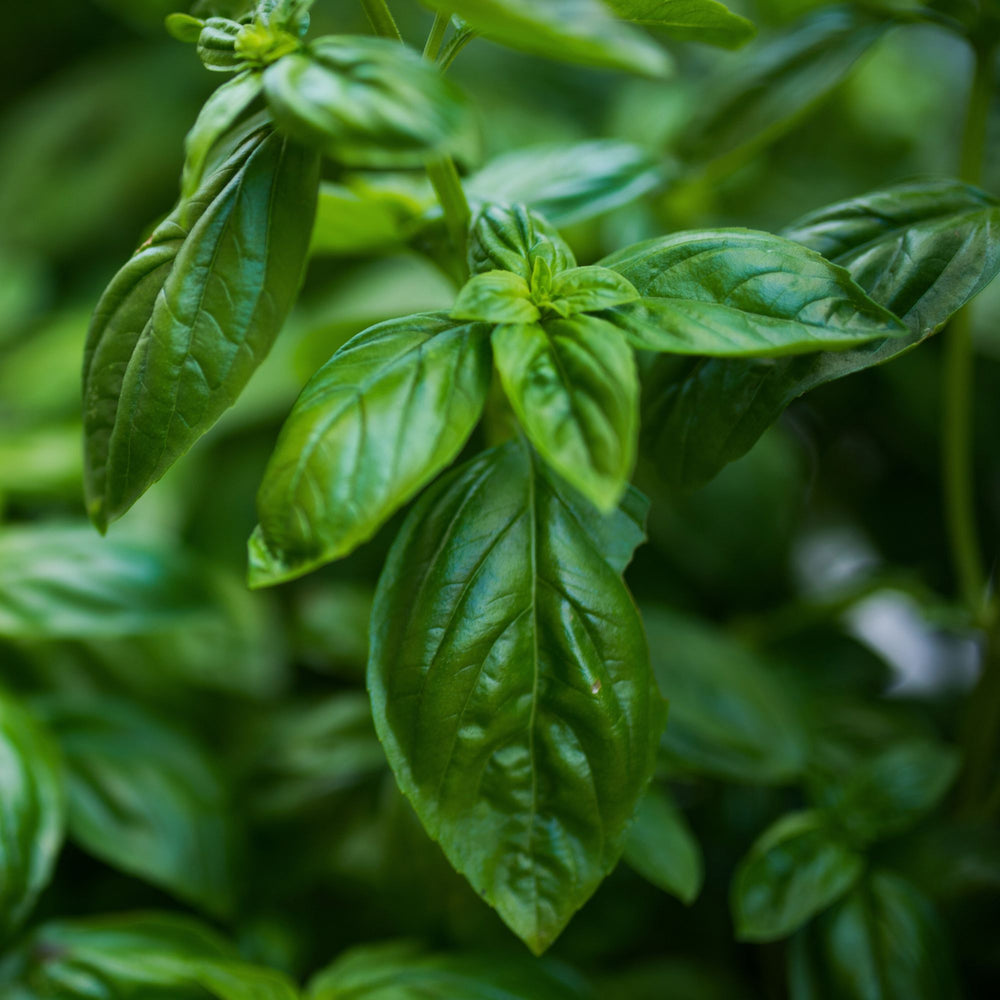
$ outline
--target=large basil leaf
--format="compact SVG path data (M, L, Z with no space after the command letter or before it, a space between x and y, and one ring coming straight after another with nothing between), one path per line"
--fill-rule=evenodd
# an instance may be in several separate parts
M761 835L735 873L732 886L732 906L737 935L741 940L768 941L788 936L813 916L825 909L847 892L860 876L864 867L864 859L839 838L821 812L792 813L779 820Z
M807 741L800 715L767 662L705 624L661 608L644 608L643 615L650 638L654 670L661 688L669 694L671 706L670 723L663 736L664 748L682 767L730 781L768 784L785 782L800 774L805 764Z
M895 316L871 300L844 269L796 243L766 233L737 229L681 233L639 244L611 255L601 263L625 276L644 297L642 310L628 324L629 337L637 347L671 353L730 356L771 356L849 347L907 329Z
M460 323L439 314L425 314L381 324L353 338L310 380L286 422L266 472L258 499L260 525L250 543L252 585L258 586L290 579L346 554L373 535L383 523L457 456L480 417L490 383L489 328L481 324Z
M580 315L568 320L549 320L542 324L497 326L492 338L496 363L505 392L528 438L554 469L602 510L613 510L624 492L634 462L638 427L638 381L633 353L625 338L613 326L595 317Z
M468 252L469 271L474 275L495 270L511 271L531 284L538 261L542 261L552 276L576 266L576 261L571 249L545 218L519 204L511 206L488 204L476 216L471 229Z
M48 734L25 708L0 689L0 941L16 928L30 912L38 896L50 879L63 840L64 808L61 766L57 749Z
M579 979L558 966L509 956L499 957L469 954L426 954L413 944L391 943L352 949L314 977L306 992L307 1000L417 1000L578 1000L589 1000L591 993Z
M55 922L43 926L30 937L24 950L26 957L23 978L26 986L40 997L57 997L61 1000L90 1000L94 998L141 998L145 1000L259 1000L297 1000L298 993L284 974L239 960L234 949L208 929L191 920L166 914L138 913L119 916Z
M831 254L876 301L903 318L912 335L875 341L855 350L771 361L703 360L679 365L669 358L655 364L644 392L646 449L657 458L659 472L669 484L689 488L705 483L726 463L744 454L793 400L819 385L890 360L935 332L1000 272L1000 203L982 192L953 180L902 185L843 202L816 213L789 228L785 235L818 251Z
M468 144L469 115L460 92L430 62L392 40L378 38L333 36L316 40L300 52L283 57L268 67L263 76L265 98L278 127L293 137L319 149L337 161L354 166L419 166L432 156L457 152Z
M662 76L672 67L668 55L648 38L615 18L600 0L422 0L433 9L460 16L469 26L487 37L516 49L549 58L622 69L651 76Z
M208 756L187 735L163 723L133 703L102 696L98 701L75 696L40 700L38 708L56 736L66 762L69 834L80 846L112 866L162 887L220 916L230 913L234 900L233 832L229 804L222 782Z
M619 575L626 556L619 541L607 549L607 537L637 538L633 514L619 513L603 518L553 480L523 442L515 441L487 452L442 480L414 507L390 553L376 597L368 678L377 729L401 788L452 863L535 953L545 949L619 859L626 827L651 772L663 719L662 703L651 674L641 621Z
M85 478L89 513L99 528L120 515L232 404L273 343L298 291L309 242L318 185L318 157L274 133L255 133L206 182L191 201L182 203L139 253L118 273L99 303L88 336L84 370Z
M714 0L604 0L605 4L620 18L652 28L660 29L671 36L682 40L702 42L732 48L740 46L754 36L756 30L752 22L730 11L725 5Z

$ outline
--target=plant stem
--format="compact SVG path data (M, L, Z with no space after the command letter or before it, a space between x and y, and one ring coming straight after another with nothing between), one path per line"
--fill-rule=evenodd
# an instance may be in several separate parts
M388 6L386 0L361 0L362 6L376 34L382 37L402 42L403 38Z
M438 12L435 16L434 21L423 52L424 58L432 61L436 59L439 53L450 23L451 15L445 12Z
M469 225L471 220L471 211L454 161L449 157L427 164L427 174L436 193L444 214L445 224L454 248L464 266Z
M439 58L439 64L442 71L446 71L454 61L457 56L467 44L477 36L477 32L470 28L464 27L452 37Z

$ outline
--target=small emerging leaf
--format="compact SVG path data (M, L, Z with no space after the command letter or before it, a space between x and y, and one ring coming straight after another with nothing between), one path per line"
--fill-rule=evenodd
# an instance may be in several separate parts
M631 283L616 272L604 267L589 266L570 269L554 277L551 285L549 306L558 314L566 318L579 313L597 312L639 300L639 294Z
M509 271L488 271L472 276L459 293L451 313L452 317L459 320L479 321L498 324L509 323L532 323L539 319L540 312L531 299L531 290L524 278Z
M541 216L522 205L509 206L489 204L483 207L472 224L468 253L469 268L473 275L494 270L508 271L518 275L530 284L534 284L536 263L541 260L553 275L575 267L576 261L569 246L549 223Z
M176 39L187 44L196 44L206 23L202 20L183 13L170 13L165 20L165 25L169 34Z

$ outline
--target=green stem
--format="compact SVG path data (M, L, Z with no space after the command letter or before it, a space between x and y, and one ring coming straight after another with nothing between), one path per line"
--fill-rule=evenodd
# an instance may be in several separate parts
M465 46L477 36L477 32L471 28L463 27L451 39L439 58L439 64L443 72L448 69Z
M427 173L443 210L446 228L454 248L464 266L468 233L471 217L471 211L454 161L449 157L427 164Z
M403 38L388 6L386 0L361 0L361 4L376 34L382 37L402 42Z
M436 15L423 52L424 58L433 61L437 58L449 26L452 14L440 11Z

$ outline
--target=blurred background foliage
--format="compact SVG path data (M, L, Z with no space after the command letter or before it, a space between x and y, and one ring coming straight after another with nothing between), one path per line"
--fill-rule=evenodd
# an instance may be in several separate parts
M273 593L248 593L242 583L256 488L279 426L307 377L348 337L380 319L449 305L453 284L408 244L410 223L434 205L420 177L330 175L305 293L271 357L222 422L103 540L84 523L80 478L79 372L88 316L105 282L175 199L185 133L215 81L161 26L173 0L51 0L4 5L5 51L0 73L0 682L55 736L67 768L68 844L30 922L140 909L195 911L230 935L245 958L304 977L354 945L415 937L437 950L521 954L522 948L444 860L395 788L372 728L363 682L369 600L397 521L353 557ZM979 645L956 602L941 523L938 459L940 345L934 340L891 364L826 386L797 403L752 451L694 494L671 491L647 455L636 481L653 500L649 537L627 576L647 619L658 678L672 705L655 792L644 804L625 860L553 948L557 995L610 998L899 997L991 996L1000 978L1000 802L964 801L951 750L962 738L964 700L978 672ZM738 53L672 43L677 73L657 82L534 59L477 40L452 70L480 109L481 159L466 165L473 197L503 197L532 185L586 264L625 243L680 228L737 224L777 231L813 208L917 175L954 176L971 61L964 43L935 25L876 30L860 45L822 27L804 72L770 87L771 104L754 108L742 68L778 36L815 29L816 0L756 0L735 6L762 28L760 38ZM832 908L788 916L791 938L761 945L737 939L729 900L733 878L753 879L752 843L786 814L827 809L850 817L850 782L896 747L921 789L911 822L875 824L863 837L864 881ZM986 553L993 562L1000 524L1000 332L993 289L976 301L977 473ZM865 991L857 940L866 921L901 977L887 992ZM578 156L603 157L620 178L603 204L584 196L567 167ZM320 0L313 15L317 33L368 31L354 0ZM412 42L424 38L431 16L415 4L397 3L402 30ZM554 146L604 139L630 143L563 154ZM987 189L1000 188L1000 156L987 156Z

